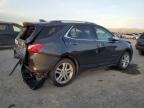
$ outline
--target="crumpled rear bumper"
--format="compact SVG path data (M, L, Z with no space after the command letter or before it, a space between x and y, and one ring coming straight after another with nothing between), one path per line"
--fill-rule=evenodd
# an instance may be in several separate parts
M38 89L42 87L46 79L47 78L42 78L41 80L37 80L35 76L30 72L33 70L29 70L31 69L25 66L22 66L21 71L22 76L23 80L30 88L34 90Z

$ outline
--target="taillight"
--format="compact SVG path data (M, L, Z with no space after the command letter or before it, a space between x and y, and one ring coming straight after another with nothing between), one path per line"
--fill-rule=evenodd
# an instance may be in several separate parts
M28 52L33 53L38 53L43 46L42 44L32 44L34 45L29 45L28 48Z

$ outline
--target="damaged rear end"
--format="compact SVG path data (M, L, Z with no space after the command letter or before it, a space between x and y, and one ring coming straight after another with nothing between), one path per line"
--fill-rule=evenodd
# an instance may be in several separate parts
M45 80L46 74L42 73L36 72L35 68L33 67L31 62L30 61L31 54L38 53L39 51L43 46L42 44L36 43L38 44L33 44L35 40L41 31L42 31L43 27L43 26L37 23L30 23L27 22L23 23L24 28L23 29L19 34L15 40L14 55L14 57L20 60L21 67L21 71L23 79L30 87L30 88L35 89L40 88L44 82Z

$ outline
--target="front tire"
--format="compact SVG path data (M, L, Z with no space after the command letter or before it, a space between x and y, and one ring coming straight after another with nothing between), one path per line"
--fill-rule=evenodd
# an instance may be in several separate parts
M76 71L76 67L74 63L69 59L63 59L58 62L53 70L52 72L51 70L50 76L53 83L55 85L59 87L65 86L66 85L70 83L73 79L75 75Z
M127 69L127 67L128 67L130 63L131 57L129 52L124 52L124 53L120 59L119 63L118 64L118 68L122 70Z

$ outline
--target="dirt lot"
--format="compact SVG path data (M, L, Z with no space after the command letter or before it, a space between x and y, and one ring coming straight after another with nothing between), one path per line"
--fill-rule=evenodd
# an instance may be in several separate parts
M49 80L47 80L42 88L36 91L31 90L22 80L20 73L20 69L19 67L13 75L13 76L9 77L8 75L11 70L17 61L13 59L13 54L11 50L4 50L0 51L0 108L80 108L78 107L85 108L144 108L144 56L140 56L134 48L134 57L132 62L128 70L122 72L122 71L117 70L108 68L104 69L95 69L87 71L81 72L75 80L69 85L65 87L60 88L53 86Z

